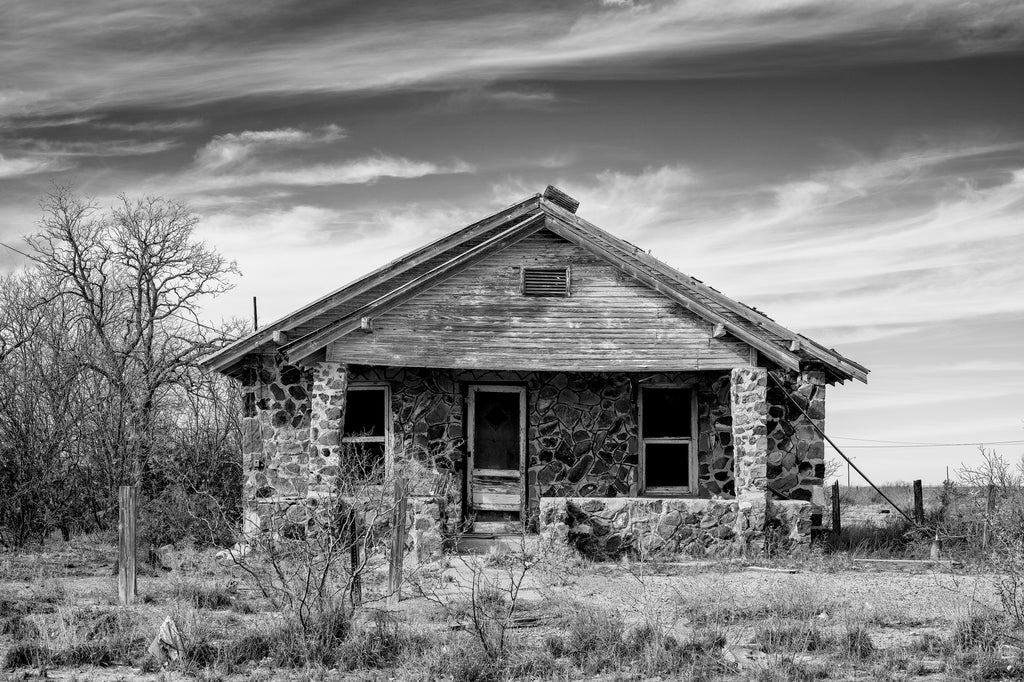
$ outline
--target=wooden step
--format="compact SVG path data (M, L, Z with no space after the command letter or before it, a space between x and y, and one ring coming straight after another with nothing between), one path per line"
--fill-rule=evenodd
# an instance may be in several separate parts
M523 532L513 533L490 533L472 532L459 536L456 547L457 552L464 554L482 554L491 551L493 547L499 547L511 551L520 551L523 544ZM535 534L527 534L525 541L528 548L532 548L539 540L539 536Z

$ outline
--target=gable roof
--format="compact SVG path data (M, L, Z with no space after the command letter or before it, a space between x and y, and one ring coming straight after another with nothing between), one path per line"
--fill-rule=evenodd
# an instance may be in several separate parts
M822 365L833 382L855 378L866 383L867 369L844 356L784 327L753 308L733 300L712 287L665 264L635 246L608 233L574 214L573 205L548 192L529 198L437 240L293 312L203 359L204 366L229 374L237 374L245 355L277 348L291 363L322 357L328 343L362 327L369 320L487 257L544 228L613 264L624 273L654 289L714 326L716 336L728 333L758 350L764 357L781 366L793 370L809 364Z

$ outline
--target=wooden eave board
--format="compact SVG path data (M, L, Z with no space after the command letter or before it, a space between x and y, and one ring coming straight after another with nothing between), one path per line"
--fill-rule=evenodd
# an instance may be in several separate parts
M597 243L614 248L622 258L636 266L645 268L652 276L672 284L703 305L749 331L782 348L787 348L793 339L801 340L802 356L810 360L822 362L829 366L840 380L855 378L865 382L869 370L844 356L782 326L758 311L730 298L718 291L656 259L635 246L603 230L582 218L542 199L541 203L544 208L564 222L577 227Z

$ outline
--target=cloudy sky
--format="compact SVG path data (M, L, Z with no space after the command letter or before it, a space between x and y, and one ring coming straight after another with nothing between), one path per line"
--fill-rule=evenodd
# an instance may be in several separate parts
M18 247L38 218L38 199L55 180L106 202L117 192L158 194L185 200L203 216L201 236L237 262L243 273L236 290L207 305L209 320L248 315L253 295L266 322L437 236L555 184L582 201L579 214L872 369L869 382L830 389L827 430L877 480L942 480L946 468L977 460L975 443L1024 440L1024 4L1015 1L904 0L737 0L395 3L391 2L163 0L13 0L0 7L0 240ZM0 248L0 271L21 267L25 260ZM887 447L891 444L968 443L957 447ZM1016 459L1024 444L993 446Z

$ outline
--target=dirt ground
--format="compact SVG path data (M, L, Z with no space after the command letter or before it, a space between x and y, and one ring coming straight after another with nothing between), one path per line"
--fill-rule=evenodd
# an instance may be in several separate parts
M653 623L681 641L710 622L720 629L725 640L720 652L733 667L719 679L973 679L972 673L951 670L951 649L938 650L928 643L948 639L962 623L983 614L999 613L991 576L963 573L947 565L860 563L840 558L814 557L767 569L733 561L708 561L591 563L564 553L541 553L527 572L517 599L515 640L526 647L572 629L568 624L582 609L618 614L627 629ZM161 567L146 566L138 580L139 603L129 608L138 620L131 665L8 666L3 679L115 680L240 679L439 679L438 673L419 670L410 661L381 671L277 670L258 663L225 671L161 669L145 659L145 647L168 615L186 632L215 625L222 634L275 622L280 615L249 586L236 567L219 565L212 552L186 549L167 554ZM94 615L118 610L113 547L96 540L52 544L43 550L0 554L0 612L0 619L21 615L37 623L41 639L58 645L81 634L72 624ZM465 609L451 606L467 598L475 571L484 570L488 579L500 584L508 568L502 556L451 558L439 565L413 569L401 604L389 613L402 626L449 638L454 631L472 631ZM869 632L871 656L837 665L833 654L809 650L790 654L789 662L805 672L779 672L761 644L767 623L806 623L817 632L847 632L854 621ZM589 674L583 668L556 679L675 679L672 675L636 676L622 670ZM384 574L370 575L364 588L369 612L387 609L383 600ZM188 603L187 594L198 586L223 597L219 603ZM1014 647L996 652L1011 678L1019 671ZM0 660L17 643L15 632L0 634ZM881 678L880 668L893 668Z

